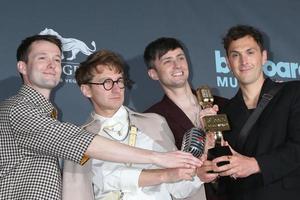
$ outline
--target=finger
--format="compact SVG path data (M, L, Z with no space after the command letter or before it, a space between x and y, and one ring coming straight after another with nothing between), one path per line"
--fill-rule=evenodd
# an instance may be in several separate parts
M216 179L218 178L218 174L216 173L207 173L205 174L204 174L200 176L198 176L200 179L202 181L208 183L206 182L211 182Z
M197 167L194 165L189 164L185 162L184 162L180 164L182 165L181 166L185 168L193 169Z
M203 154L198 158L204 163L207 159L207 154Z
M226 140L227 145L226 143L226 146L230 146L229 147L233 155L239 154L229 145L229 144Z
M190 174L194 173L196 169L187 168L184 168L180 169L182 173L186 173Z
M201 167L211 167L215 165L213 162L209 161L205 161L205 163L204 161Z
M225 171L231 170L233 167L229 162L229 164L221 165L223 166L218 166L216 162L215 166L214 164L212 170L215 172L220 172L218 173Z
M231 170L227 170L219 173L220 176L230 176L236 173L235 172L233 169L229 169Z
M217 112L219 111L219 109L218 105L215 104L215 106L214 104L212 108Z
M184 167L191 168L199 167L201 166L203 162L197 158L192 155L191 153L179 151L176 151L177 156L181 158L181 161L183 165L180 167Z
M207 173L206 176L207 179L210 180L214 180L220 175L217 173Z
M218 157L212 160L212 161L214 164L225 161L229 161L230 163L230 158L231 160L232 156L225 155L227 156L224 156Z
M212 108L207 108L205 109L200 111L200 117L203 117L209 115L215 115L216 113L216 111Z

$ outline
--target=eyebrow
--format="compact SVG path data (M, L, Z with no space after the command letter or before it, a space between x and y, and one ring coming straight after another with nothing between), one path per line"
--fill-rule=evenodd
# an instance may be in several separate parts
M171 59L173 57L170 56L168 57L162 58L160 59L161 61ZM180 53L175 56L176 57L185 56L185 54L184 53Z
M241 51L236 50L233 50L229 51L229 53L240 53ZM252 50L258 50L256 48L252 47L250 48L249 48L245 50L246 52Z
M99 78L94 78L95 80L104 81L107 79L110 79L115 80L111 77L103 77ZM120 78L124 78L123 77L121 74L120 76L116 78L116 80Z
M34 56L37 57L35 56L47 55L47 52L37 52L32 54L34 55L32 56ZM53 56L60 57L61 59L61 54L56 54Z

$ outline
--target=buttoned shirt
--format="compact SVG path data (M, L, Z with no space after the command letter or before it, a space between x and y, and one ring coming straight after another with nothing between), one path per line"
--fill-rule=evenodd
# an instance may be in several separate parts
M73 161L79 163L83 155L95 135L88 132L72 124L60 122L50 116L53 106L44 96L29 86L23 84L18 94L0 103L0 199L6 200L11 199L53 199L51 200L61 199L61 173L58 166L58 158L68 159Z

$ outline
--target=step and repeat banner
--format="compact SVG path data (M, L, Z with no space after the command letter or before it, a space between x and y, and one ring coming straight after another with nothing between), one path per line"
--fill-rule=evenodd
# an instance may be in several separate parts
M74 74L80 62L93 52L102 49L108 49L121 54L128 66L129 76L135 83L131 89L126 91L126 105L138 111L143 111L155 102L161 99L163 94L159 84L148 77L146 67L143 61L143 51L147 44L159 37L176 37L187 46L190 65L190 82L194 88L205 84L211 87L214 94L230 98L236 93L238 86L237 81L229 71L225 59L225 53L222 46L222 38L230 26L241 24L248 24L256 27L265 33L265 38L268 51L268 61L264 68L265 74L276 80L285 81L299 79L300 75L300 0L254 0L250 1L232 0L96 0L80 1L82 0L63 1L53 0L49 1L39 0L29 0L23 1L12 0L1 2L0 10L1 16L0 58L1 62L0 73L0 101L16 93L21 85L21 80L16 69L16 50L22 39L33 34L52 34L58 36L63 44L63 57L62 66L63 72L60 85L54 90L52 98L61 113L60 118L64 121L68 121L78 124L82 124L88 116L92 108L88 100L82 96L74 78Z

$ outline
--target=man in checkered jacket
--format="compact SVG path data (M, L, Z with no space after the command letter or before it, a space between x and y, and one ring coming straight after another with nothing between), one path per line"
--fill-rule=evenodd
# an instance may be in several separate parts
M51 91L59 82L61 74L61 41L54 36L46 35L36 35L23 40L17 51L17 68L23 80L23 85L16 95L6 100L0 104L0 199L61 199L61 177L58 162L58 158L68 159L80 164L84 156L100 159L121 162L152 163L160 165L164 167L191 167L202 164L188 153L178 152L161 153L132 148L95 135L69 123L62 123L53 118L51 114L54 108L49 99Z

